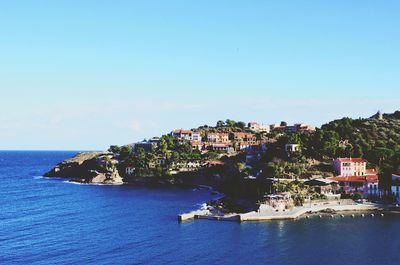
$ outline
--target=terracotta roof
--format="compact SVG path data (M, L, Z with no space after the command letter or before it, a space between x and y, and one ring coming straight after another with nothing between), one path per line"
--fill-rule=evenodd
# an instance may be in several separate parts
M172 132L177 133L186 134L190 134L193 132L191 130L177 129Z
M216 147L229 147L232 145L229 143L212 143L211 146Z
M229 136L229 133L217 132L211 132L207 133L207 136L212 135L224 135L225 137L225 135Z
M234 134L235 138L237 136L245 136L248 137L246 136L255 137L257 136L253 133L245 132L235 132Z
M224 165L225 163L225 162L218 160L210 160L206 162L206 164L211 165Z
M339 160L341 162L354 162L356 163L365 162L366 164L367 160L360 158L338 158L335 160Z
M365 174L368 175L376 175L377 173L378 172L374 169L366 169Z
M341 176L328 178L328 179L340 182L351 182L355 183L374 182L379 182L379 179L377 175L368 175L366 176Z

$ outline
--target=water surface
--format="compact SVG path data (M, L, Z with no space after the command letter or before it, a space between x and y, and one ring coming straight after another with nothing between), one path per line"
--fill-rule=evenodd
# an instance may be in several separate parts
M182 223L177 222L177 214L198 208L200 204L209 200L213 197L208 190L197 190L177 188L149 188L126 186L101 186L72 184L60 179L55 180L42 178L42 174L64 159L73 156L76 152L19 152L0 152L0 264L308 264L358 264L369 265L400 264L400 218L386 216L371 218L318 219L253 223L220 222L204 220L199 220Z

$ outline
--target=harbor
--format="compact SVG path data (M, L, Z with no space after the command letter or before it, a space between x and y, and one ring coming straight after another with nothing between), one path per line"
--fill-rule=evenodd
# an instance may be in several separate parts
M351 200L340 200L338 201L312 203L306 206L293 207L292 209L284 210L280 210L264 204L256 211L245 213L238 213L222 214L213 212L213 209L203 209L179 215L178 220L182 222L195 219L204 219L222 221L235 221L239 222L258 221L289 220L293 220L304 217L309 217L317 214L321 219L323 216L332 217L338 216L343 217L348 215L352 217L360 216L361 218L369 215L374 216L376 212L382 212L378 215L384 216L383 212L387 211L390 206L373 203L359 203L351 202Z

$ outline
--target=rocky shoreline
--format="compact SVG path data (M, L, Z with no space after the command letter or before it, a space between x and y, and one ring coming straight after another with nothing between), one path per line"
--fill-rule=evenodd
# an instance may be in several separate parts
M105 152L82 152L77 154L77 155L58 164L48 172L44 174L44 177L55 178L64 178L71 182L85 184L121 185L149 186L154 187L179 186L184 187L196 187L201 184L186 182L181 178L175 177L165 178L148 176L144 177L139 176L126 178L118 165L118 161L114 159L112 154Z
M82 152L77 154L77 155L58 164L51 170L43 175L46 177L66 178L78 183L97 184L120 185L124 183L123 179L115 167L110 167L104 166L106 158L108 157L108 154L103 152Z

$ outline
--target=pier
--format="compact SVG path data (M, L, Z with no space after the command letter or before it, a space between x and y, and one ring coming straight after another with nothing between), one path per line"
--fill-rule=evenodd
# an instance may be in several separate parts
M312 214L324 211L331 210L338 213L351 212L357 211L362 212L374 210L383 210L382 205L372 204L356 204L338 205L326 204L296 207L292 209L284 211L276 211L272 209L261 211L255 211L242 214L237 214L235 213L223 215L217 214L213 214L208 210L199 210L179 215L178 220L182 222L184 221L196 219L203 219L223 221L236 221L240 222L251 221L260 221L283 220L295 220L306 214ZM352 213L351 217L355 217L354 213ZM322 219L322 214L318 216ZM365 214L361 214L362 217ZM335 216L331 215L329 216L333 217ZM344 217L343 213L341 216Z

